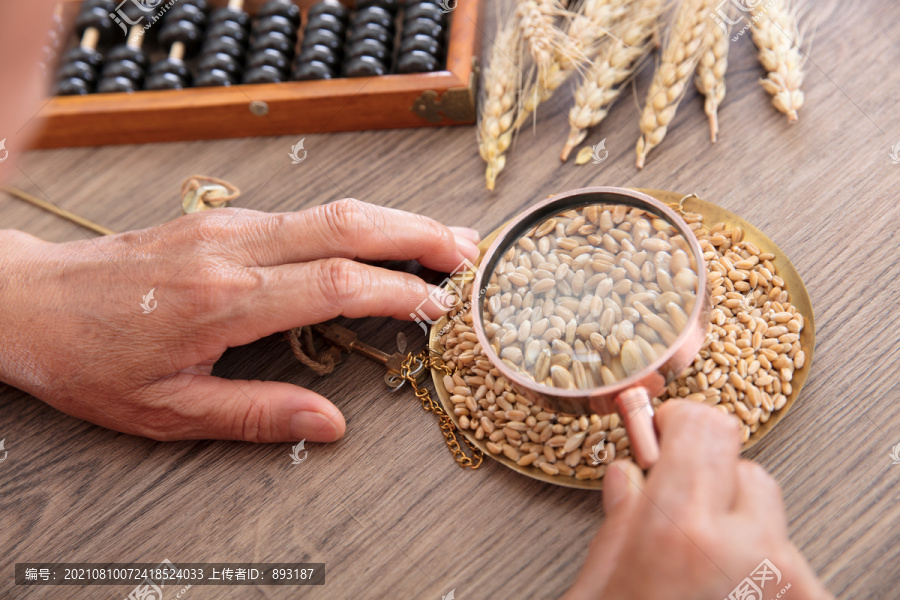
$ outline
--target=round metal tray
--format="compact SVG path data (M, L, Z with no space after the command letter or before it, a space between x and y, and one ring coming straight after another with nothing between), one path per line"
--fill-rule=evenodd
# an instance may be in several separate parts
M771 431L776 424L781 421L795 403L808 376L812 365L815 340L815 327L813 311L807 290L796 268L774 242L761 231L740 217L714 204L692 196L683 200L683 210L703 214L703 223L707 226L722 222L730 228L740 226L744 233L744 240L751 241L762 251L774 254L779 276L785 281L785 288L789 292L791 304L803 315L805 323L799 341L807 357L803 368L795 370L791 383L792 391L782 409L772 414L768 421L760 426L743 447L745 452ZM485 440L476 440L472 430L467 430L462 433L488 457L498 461L508 468L534 479L561 486L584 489L602 490L602 479L581 481L569 476L558 475L551 476L536 468L529 466L523 467L502 455L496 456L488 452ZM459 423L449 393L443 385L443 374L432 368L432 376L437 394L442 405L458 427ZM677 206L686 194L652 189L641 189L646 193L670 205ZM429 348L443 354L438 333L448 320L444 317L431 326L429 338ZM482 259L485 251L505 226L501 226L485 237L479 245Z

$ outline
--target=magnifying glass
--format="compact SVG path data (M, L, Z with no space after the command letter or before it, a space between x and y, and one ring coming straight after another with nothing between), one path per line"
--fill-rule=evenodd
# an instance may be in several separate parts
M569 191L535 205L508 224L487 251L474 280L472 303L474 329L484 353L513 388L531 401L553 412L602 415L618 411L625 423L634 456L643 469L654 465L659 455L651 402L679 372L691 363L704 342L708 327L710 306L706 271L700 246L690 227L669 207L646 194L622 188L602 187Z

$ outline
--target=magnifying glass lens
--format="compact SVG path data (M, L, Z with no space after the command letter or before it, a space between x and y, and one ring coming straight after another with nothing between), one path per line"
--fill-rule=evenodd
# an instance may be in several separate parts
M624 204L596 203L573 208L536 221L519 237L510 241L493 267L482 297L483 328L492 347L504 364L540 385L560 389L590 389L614 384L649 367L674 344L686 327L697 300L699 280L696 259L686 238L667 216Z

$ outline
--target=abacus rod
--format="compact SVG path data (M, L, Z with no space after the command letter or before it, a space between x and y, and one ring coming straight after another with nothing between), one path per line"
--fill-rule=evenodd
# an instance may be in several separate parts
M135 25L131 27L128 38L126 44L128 46L135 49L140 49L142 45L143 39L142 30L143 32L143 27L139 25Z
M88 27L84 32L81 42L81 46L87 48L96 49L98 43L100 34L99 30L93 27Z
M69 212L56 206L51 203L11 186L0 186L0 190L10 195L78 225L101 235L112 235L116 232L82 217Z

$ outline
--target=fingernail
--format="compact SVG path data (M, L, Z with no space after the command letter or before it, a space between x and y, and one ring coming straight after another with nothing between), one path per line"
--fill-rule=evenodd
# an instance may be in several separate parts
M309 411L301 411L293 414L291 418L290 428L290 432L293 439L298 441L304 439L309 441L324 442L334 441L339 437L337 428L332 420L320 413Z
M472 228L457 226L452 226L448 228L457 236L465 238L477 244L477 243L481 241L481 237L478 231Z
M476 245L470 240L458 235L455 237L458 250L466 259L473 262L478 259L480 252Z

